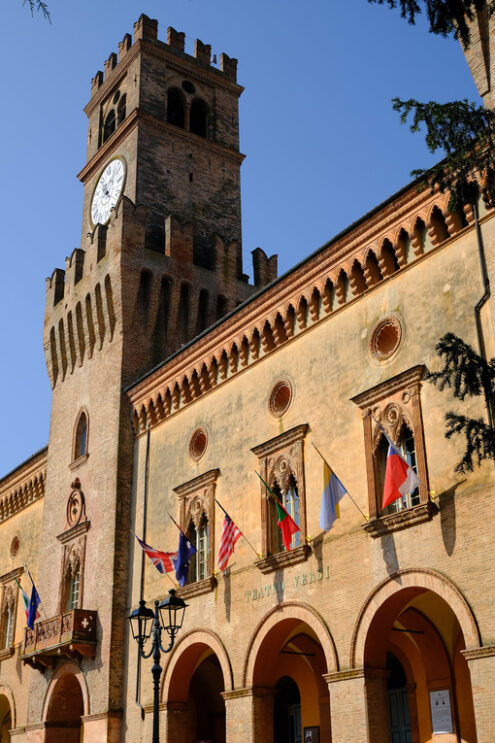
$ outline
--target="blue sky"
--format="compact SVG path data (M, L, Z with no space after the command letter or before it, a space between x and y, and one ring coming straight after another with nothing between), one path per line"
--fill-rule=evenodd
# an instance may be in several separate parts
M0 447L0 477L47 443L49 433L50 389L44 363L42 344L45 280L80 243L82 187L76 177L85 162L87 121L82 109L89 99L90 80L142 12L159 20L159 38L165 40L168 25L186 33L186 51L191 53L196 37L212 45L212 53L224 52L239 59L238 80L246 89L240 101L241 150L247 156L242 168L243 245L245 271L250 272L250 252L259 245L269 254L278 252L280 274L408 182L410 170L433 163L420 135L410 134L390 105L392 96L444 101L464 97L479 101L459 44L429 35L423 21L413 28L404 22L397 11L368 4L367 0L98 0L48 0L53 23L31 16L20 0L5 0L2 6L3 33L0 48L2 87L0 204L2 231L0 294L3 405Z

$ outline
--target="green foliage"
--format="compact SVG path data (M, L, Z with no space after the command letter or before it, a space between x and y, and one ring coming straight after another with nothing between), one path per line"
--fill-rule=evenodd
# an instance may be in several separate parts
M446 386L451 388L455 398L462 401L467 397L475 397L484 395L486 400L493 402L495 383L495 359L487 361L474 351L474 349L453 333L449 333L442 337L435 348L443 363L442 370L426 374L426 378L443 390ZM473 470L475 464L479 465L485 459L495 460L495 431L481 418L475 419L449 412L446 415L446 437L450 438L454 435L463 435L465 439L465 453L456 466L456 471L462 473Z
M401 7L401 16L411 24L415 24L417 15L421 13L421 6L425 6L430 32L444 37L452 34L461 41L466 48L470 41L470 35L469 22L473 20L475 13L484 9L491 15L495 9L495 2L491 0L423 0L422 4L414 0L368 0L368 2L382 5L386 4L391 8Z
M47 3L42 0L23 0L23 5L27 5L31 12L33 16L35 11L42 13L45 19L50 21L50 13L48 9Z
M401 122L405 123L411 113L412 121L410 128L412 132L418 131L423 124L426 128L426 143L431 152L442 151L445 155L444 159L428 170L420 169L412 171L411 175L418 177L433 190L437 187L443 192L450 191L449 210L460 211L466 204L474 204L479 194L478 181L473 174L477 173L483 183L482 196L487 207L495 207L495 112L465 100L440 104L433 101L422 103L412 99L405 101L395 98L393 102L393 108L401 114Z

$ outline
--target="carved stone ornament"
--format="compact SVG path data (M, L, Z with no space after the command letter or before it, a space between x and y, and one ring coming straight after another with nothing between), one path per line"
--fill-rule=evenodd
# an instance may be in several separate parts
M66 549L65 563L64 570L64 576L75 575L80 570L81 562L81 552L80 547L76 545L72 545L70 548Z
M66 523L65 530L70 529L87 520L84 495L81 489L81 484L79 478L76 478L71 485L72 490L68 499L66 511Z
M196 530L198 530L204 517L208 520L208 506L209 502L211 486L209 486L204 493L199 494L190 501L188 512L186 518L186 523L193 522Z

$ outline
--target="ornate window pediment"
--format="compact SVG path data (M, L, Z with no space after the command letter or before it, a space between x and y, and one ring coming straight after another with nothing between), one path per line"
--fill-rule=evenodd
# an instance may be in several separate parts
M66 508L66 522L65 529L57 538L63 546L63 550L59 596L59 609L61 613L82 607L84 567L86 548L86 536L90 526L90 522L87 517L85 497L78 477L71 483L71 491L68 498Z

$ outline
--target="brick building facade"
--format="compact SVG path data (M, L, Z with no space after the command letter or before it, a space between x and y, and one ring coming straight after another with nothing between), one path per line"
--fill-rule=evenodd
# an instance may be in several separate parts
M125 618L140 599L163 598L171 585L144 557L131 532L160 550L175 550L178 538L170 513L197 546L188 584L179 591L189 606L173 652L165 658L161 690L160 721L163 740L212 743L429 741L490 743L495 729L495 617L491 563L493 465L486 463L464 478L453 473L462 444L444 439L444 413L452 409L483 416L479 401L456 402L423 379L440 336L452 329L476 347L474 308L483 293L473 213L450 214L446 195L405 188L277 280L276 256L253 252L254 287L243 273L241 255L239 152L236 60L221 54L219 69L210 64L210 47L196 40L194 57L184 53L184 35L169 27L167 44L157 39L157 23L143 15L91 83L87 163L79 175L84 187L81 247L48 279L43 340L53 394L49 446L0 481L1 562L0 741L142 741L151 739L151 675L147 661L140 663ZM384 514L380 508L387 444L377 420L417 469L421 486ZM351 494L341 502L341 517L327 534L319 526L322 467L321 450ZM301 527L288 552L280 543L274 507L255 471L276 491ZM481 22L467 60L490 106L485 37L490 38ZM224 515L221 503L248 539L239 539L226 571L216 569ZM24 629L23 608L16 580L28 589L30 568L44 603L34 631ZM480 203L480 220L489 273L495 271L495 221ZM489 300L481 315L488 348L493 351L494 308Z

